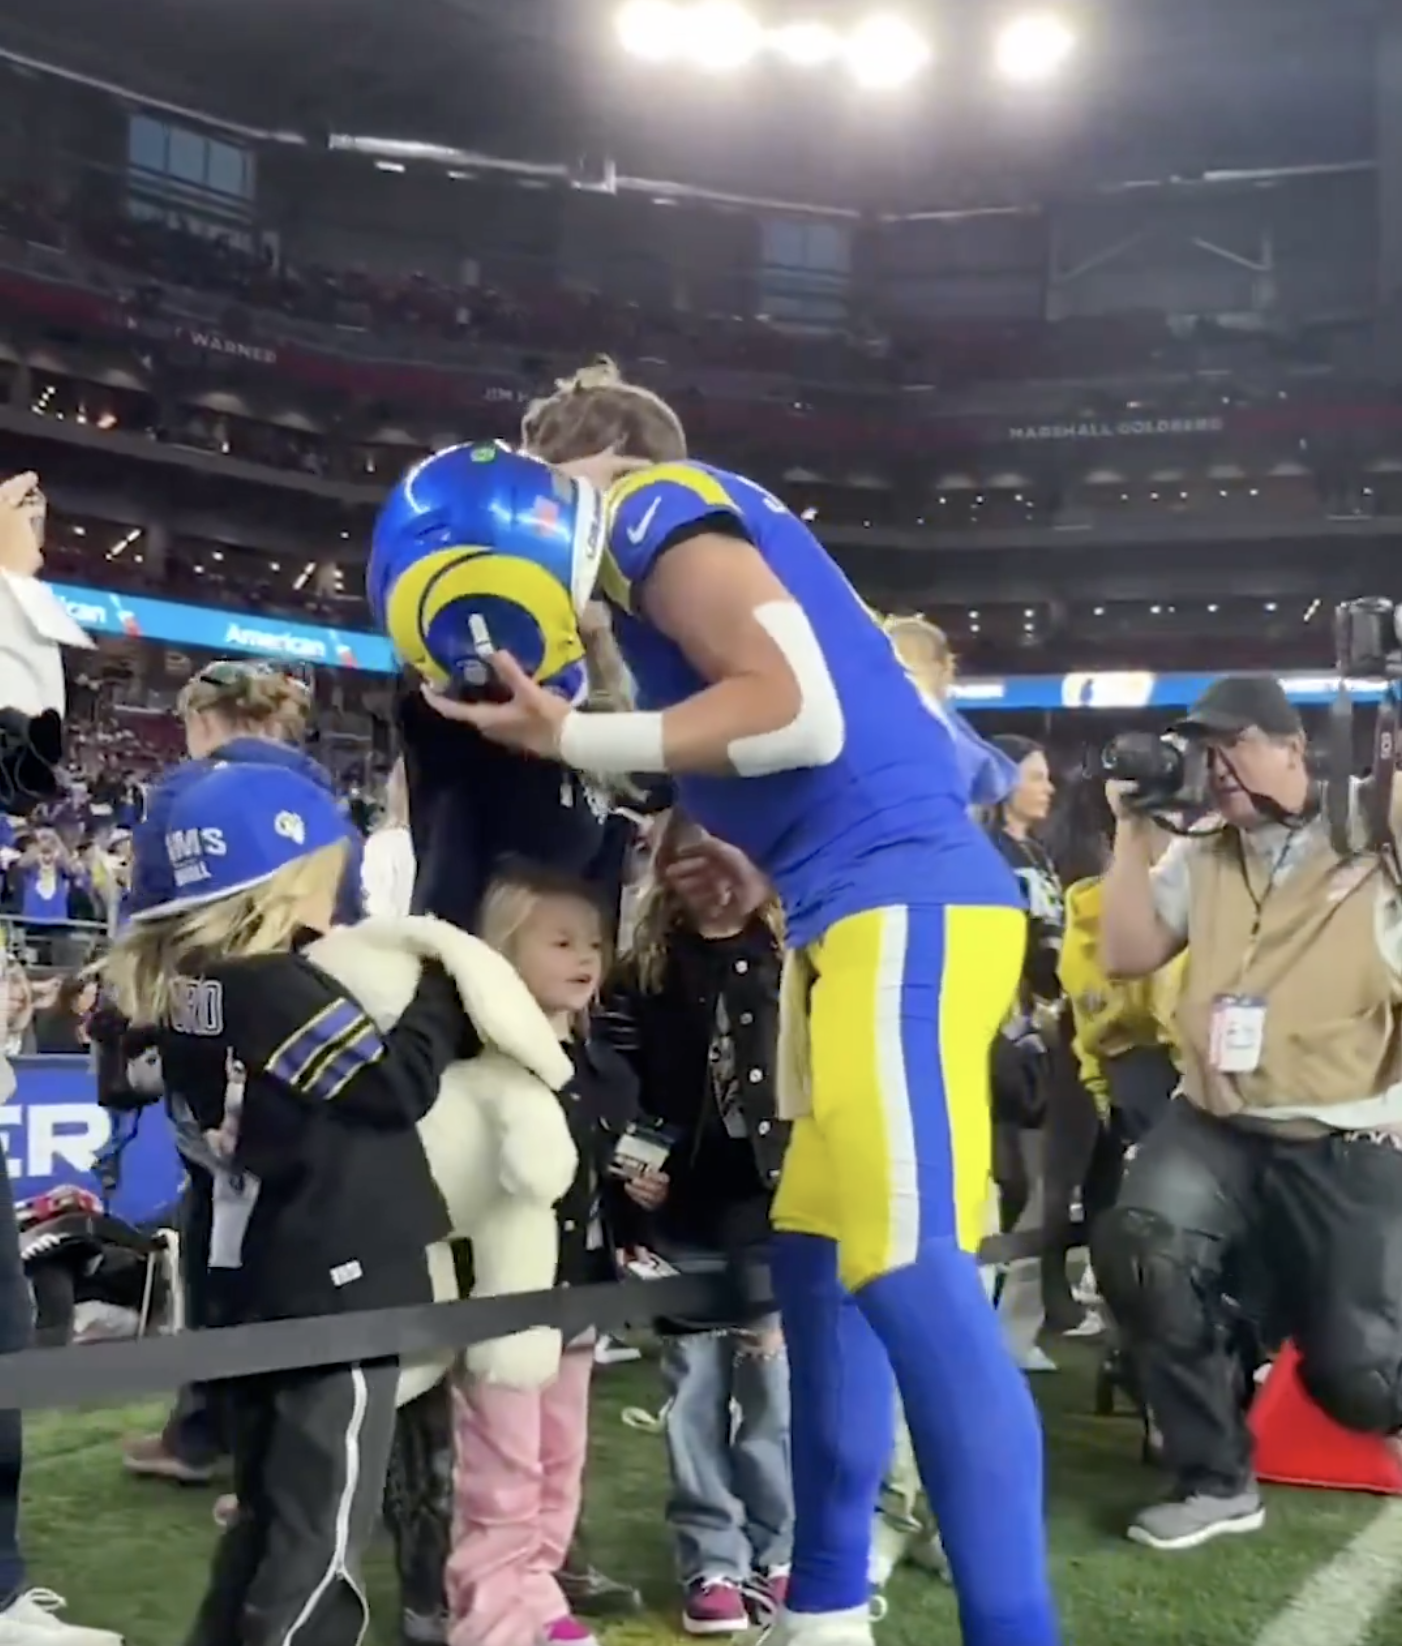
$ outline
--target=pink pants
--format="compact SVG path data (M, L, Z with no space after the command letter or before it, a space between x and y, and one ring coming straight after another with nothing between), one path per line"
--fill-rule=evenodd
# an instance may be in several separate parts
M455 1393L454 1519L452 1548L446 1571L451 1646L536 1646L546 1629L571 1611L556 1578L571 1543L579 1513L587 1448L589 1392L593 1360L592 1345L565 1352L558 1377L541 1391L525 1392L475 1381Z

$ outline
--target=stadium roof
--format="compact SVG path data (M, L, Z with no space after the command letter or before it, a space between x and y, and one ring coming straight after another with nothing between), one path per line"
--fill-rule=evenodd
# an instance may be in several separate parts
M1366 161L1372 156L1379 0L1084 0L1072 9L1080 40L1073 67L1054 86L998 88L976 70L1002 8L963 0L914 0L905 8L937 42L936 58L922 78L896 95L852 93L829 71L766 71L738 79L625 59L612 35L613 0L199 0L0 0L0 51L252 128L323 142L331 133L429 142L543 163L612 157L622 172L703 187L881 211L956 209L1052 197L1091 185ZM862 0L751 0L756 13L853 18L870 9Z

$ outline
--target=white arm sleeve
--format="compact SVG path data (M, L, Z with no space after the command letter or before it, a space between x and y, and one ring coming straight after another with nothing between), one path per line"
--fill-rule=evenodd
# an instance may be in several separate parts
M831 764L840 756L845 743L845 720L840 699L820 645L805 611L793 601L774 601L755 608L753 614L785 658L799 689L799 713L786 725L768 732L737 739L729 745L729 758L739 776L750 777Z
M845 722L841 703L820 645L803 609L792 601L772 601L756 608L753 614L781 652L799 688L799 711L786 725L764 733L738 738L727 745L726 754L739 777L755 777L830 764L838 758L845 744ZM559 750L561 761L577 769L601 774L665 772L663 712L612 714L572 710L562 725Z

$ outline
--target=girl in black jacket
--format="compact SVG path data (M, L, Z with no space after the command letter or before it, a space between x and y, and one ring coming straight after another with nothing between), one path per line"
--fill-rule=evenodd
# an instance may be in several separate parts
M775 1083L780 959L779 915L772 899L752 909L714 903L696 883L673 871L685 834L672 825L658 847L655 881L640 906L634 937L606 995L606 1029L639 1073L645 1109L667 1124L672 1134L667 1201L653 1218L652 1248L682 1272L704 1272L762 1258L769 1233L770 1206L790 1128L776 1117ZM787 1371L777 1319L770 1317L721 1331L683 1332L666 1340L662 1362L667 1401L662 1422L673 1483L667 1509L682 1586L683 1626L689 1634L740 1633L784 1601L792 1534Z
M205 1238L190 1258L204 1276L205 1325L221 1325L431 1302L425 1247L447 1236L450 1221L416 1131L450 1063L479 1047L453 986L438 968L426 968L414 998L391 1031L382 1032L355 1000L300 952L309 939L330 926L348 855L342 814L322 787L280 766L243 767L230 764L189 783L170 806L164 845L173 897L128 927L106 965L115 1003L133 1025L154 1029ZM217 1551L206 1596L190 1638L192 1646L272 1646L295 1635L308 1646L355 1646L369 1622L359 1563L378 1520L394 1423L399 1364L391 1360L240 1380L226 1392L238 1510Z

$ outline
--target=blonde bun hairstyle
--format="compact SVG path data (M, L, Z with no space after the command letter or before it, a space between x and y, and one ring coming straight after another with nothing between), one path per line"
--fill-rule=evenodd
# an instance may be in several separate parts
M524 450L548 463L559 464L607 453L651 463L683 461L687 455L687 441L681 420L669 404L649 388L627 381L614 360L600 355L574 373L557 381L554 392L529 404L521 424L521 440Z
M888 616L882 624L899 658L921 689L938 701L944 701L953 682L955 671L955 658L944 630L920 614Z
M192 678L181 691L177 706L181 715L211 715L239 732L290 743L300 742L305 735L311 710L311 691L304 682L271 668L232 664L214 665Z

